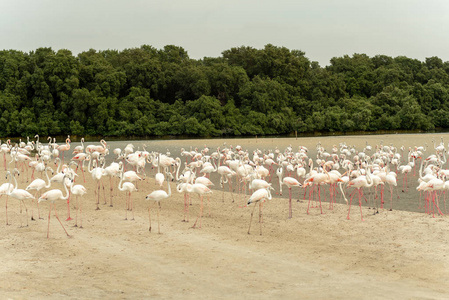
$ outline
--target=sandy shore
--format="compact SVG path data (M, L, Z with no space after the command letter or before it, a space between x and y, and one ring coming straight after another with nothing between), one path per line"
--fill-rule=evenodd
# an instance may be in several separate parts
M0 232L1 258L0 275L0 299L51 298L69 297L73 299L332 299L449 299L449 231L449 220L446 216L434 218L424 213L383 210L374 216L371 210L363 208L365 221L361 222L358 206L353 206L350 220L346 220L347 206L342 204L329 211L327 203L323 205L323 216L316 207L307 215L307 202L293 202L293 219L288 219L288 198L276 198L264 204L262 230L264 235L259 235L259 224L255 215L250 236L247 232L252 207L238 208L245 199L233 194L236 202L232 203L231 194L225 192L224 203L218 190L211 196L211 217L205 204L202 229L191 229L199 210L199 198L194 195L190 213L190 223L183 222L183 195L174 192L171 198L162 203L161 217L161 234L157 234L156 214L152 215L153 231L149 233L148 206L145 196L156 188L152 177L148 177L132 196L135 201L135 220L125 220L124 195L119 193L114 199L114 207L103 205L96 212L92 180L84 184L90 192L84 199L83 228L74 228L75 221L66 221L67 207L63 201L57 204L58 213L72 238L68 238L52 214L50 226L50 239L46 238L49 203L41 203L41 214L44 220L29 221L29 227L20 228L20 217L25 224L25 214L19 215L19 201L11 198L8 205L10 226L5 225L5 196L1 197ZM19 187L24 189L27 184L19 179ZM71 216L75 216L73 200ZM3 169L0 176L5 179Z

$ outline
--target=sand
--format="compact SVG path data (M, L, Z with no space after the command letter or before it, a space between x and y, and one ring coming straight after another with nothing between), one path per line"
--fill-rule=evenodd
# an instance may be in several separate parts
M50 239L46 238L49 203L40 202L43 220L29 221L29 227L20 227L21 217L25 225L25 212L21 214L18 200L10 199L8 206L10 226L5 225L5 196L1 197L0 220L0 258L0 299L58 299L65 297L76 299L326 299L449 299L449 260L447 251L449 245L448 216L434 218L424 213L382 210L374 216L372 209L363 208L365 221L361 223L358 205L352 207L350 220L346 219L348 206L338 203L333 210L328 210L328 203L323 204L323 214L314 207L307 216L307 201L293 202L293 219L288 219L288 198L275 198L264 204L261 236L256 209L250 234L247 233L252 207L238 208L249 196L241 198L226 192L223 203L220 191L215 190L211 198L211 217L205 204L201 230L191 228L199 211L199 199L195 195L190 210L190 222L183 222L183 196L175 191L175 184L171 183L173 195L162 203L160 219L161 234L157 233L156 205L145 200L145 195L156 189L152 175L138 185L139 191L133 193L135 220L125 220L125 197L120 192L114 199L114 206L100 205L101 210L96 211L93 193L94 183L88 178L85 184L78 177L77 182L85 185L90 192L83 200L83 228L73 227L76 221L65 221L68 207L64 201L57 203L57 212L71 237L67 236L53 214L50 221ZM149 232L148 207L153 206L152 232ZM75 216L73 199L71 205L71 217ZM26 183L19 179L19 188L25 188ZM4 179L4 171L0 170L0 178ZM296 199L299 192L294 189Z

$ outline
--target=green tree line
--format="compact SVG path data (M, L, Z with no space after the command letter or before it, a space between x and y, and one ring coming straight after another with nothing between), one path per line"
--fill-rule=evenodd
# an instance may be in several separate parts
M310 132L398 130L429 130L437 128L449 128L449 64L436 57L425 58L425 62L403 56L393 57L378 55L372 57L362 54L332 58L329 66L323 67L307 58L304 52L268 44L262 49L239 47L223 51L220 57L207 57L198 60L189 58L187 51L181 47L169 45L160 50L148 45L121 51L113 50L98 51L91 49L75 56L67 49L55 51L50 48L40 48L29 53L13 50L0 50L0 136L55 135L154 136L169 135L214 136L288 134L294 132Z

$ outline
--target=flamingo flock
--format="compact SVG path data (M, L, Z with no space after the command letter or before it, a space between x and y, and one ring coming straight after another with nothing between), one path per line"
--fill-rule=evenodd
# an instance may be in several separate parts
M202 227L204 196L207 196L208 216L212 216L211 208L214 202L210 200L215 188L221 189L221 201L237 202L236 209L244 209L252 204L248 233L250 232L255 206L259 205L260 234L262 234L263 212L264 203L273 201L273 194L283 196L283 186L288 187L288 213L280 218L293 219L294 203L307 201L307 208L303 215L309 215L319 208L319 214L325 214L323 203L329 202L327 211L332 211L337 202L347 205L346 219L350 220L352 201L354 197L358 198L361 221L364 221L364 210L372 209L373 215L379 214L379 209L393 210L395 201L400 199L399 193L410 193L409 184L416 182L419 195L418 205L426 214L443 216L446 212L446 192L449 188L449 169L445 169L446 149L443 140L438 144L434 141L432 151L427 145L409 147L379 144L374 146L366 144L362 150L342 142L328 150L319 143L315 145L314 156L304 145L290 146L283 150L276 148L272 150L248 150L238 145L234 147L225 144L212 151L206 146L189 151L184 148L180 148L180 157L172 158L169 149L166 154L151 151L129 144L123 149L117 148L113 150L114 159L109 157L109 145L104 139L98 144L85 145L84 137L80 145L74 148L70 162L65 163L63 154L71 150L71 138L67 137L64 144L58 145L54 138L49 137L44 145L36 134L35 141L13 143L9 140L0 145L6 177L0 188L0 196L6 195L5 213L8 226L8 198L18 199L22 212L22 205L28 213L27 200L32 208L31 220L37 221L41 218L39 204L43 201L50 201L47 230L48 239L52 211L66 234L70 236L63 223L59 218L55 205L57 201L67 201L67 223L70 219L70 201L73 195L76 199L76 214L75 227L82 228L82 205L100 210L100 198L103 191L103 204L107 204L105 184L109 184L109 206L113 208L113 197L125 198L125 220L130 212L134 221L134 201L141 201L132 195L141 188L154 190L144 198L148 200L149 232L151 232L151 205L157 203L158 234L160 231L161 201L169 201L172 196L170 181L176 181L176 192L184 194L183 213L183 222L189 222L189 206L199 206L197 218L191 228L198 229ZM85 170L89 172L96 187L91 191L73 181L80 180L78 170L82 173L82 180L86 183ZM23 181L30 182L25 189L19 189L16 177L25 173ZM155 169L154 184L147 183L147 168ZM402 188L398 188L398 176L402 176ZM38 218L34 218L33 207L38 209ZM56 168L55 174L51 179L47 173L54 173L52 166ZM28 172L31 167L31 176L29 180ZM229 193L224 193L227 184ZM388 208L383 206L388 201Z

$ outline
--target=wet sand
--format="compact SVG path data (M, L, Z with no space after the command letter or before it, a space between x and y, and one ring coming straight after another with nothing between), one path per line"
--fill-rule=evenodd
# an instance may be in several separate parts
M350 220L346 219L347 205L337 204L333 210L328 210L328 203L323 204L323 214L314 207L307 216L307 201L293 202L293 219L288 219L288 198L273 198L263 206L262 236L256 210L250 234L247 233L252 207L238 208L249 196L240 198L234 193L234 204L230 193L226 192L223 203L221 192L215 189L211 199L211 217L205 204L201 230L191 228L199 211L199 201L196 194L190 207L190 223L183 222L183 195L175 192L175 184L171 182L172 196L163 202L160 216L161 234L157 234L156 205L145 200L145 195L156 189L152 175L145 180L138 185L139 191L132 194L135 205L135 220L125 220L125 196L120 192L114 199L114 208L102 204L97 212L93 194L94 184L89 176L85 184L78 177L77 182L85 185L89 192L83 200L83 228L74 228L75 221L64 221L67 216L67 206L64 200L57 204L57 212L72 238L68 238L52 214L50 226L50 239L46 238L49 203L41 202L43 220L29 221L29 227L20 228L19 202L13 198L9 200L8 208L10 225L6 227L4 211L5 196L1 197L0 232L1 257L0 278L0 298L27 299L32 297L58 299L64 296L76 299L180 299L445 299L449 298L449 259L447 255L449 237L447 216L433 218L425 213L381 210L376 216L367 207L363 208L365 221L361 223L358 205L352 207ZM346 139L353 141L346 143L364 146L367 137L372 146L382 140L389 144L387 136L365 137L333 137L327 138L258 140L256 148L273 149L275 144L282 150L286 145L295 143L313 147L318 139L331 145ZM204 140L168 141L174 147L193 145L199 147L203 146ZM418 135L412 138L417 146L431 143L432 135ZM256 144L254 139L226 141L235 145ZM153 209L152 220L152 232L148 231L148 207L151 203ZM208 146L222 145L224 140L208 140ZM398 147L403 136L392 137ZM71 216L75 216L74 201L71 201ZM26 183L19 179L19 188L25 188ZM300 192L294 189L294 196ZM441 135L435 134L438 141ZM0 176L4 178L3 169Z

